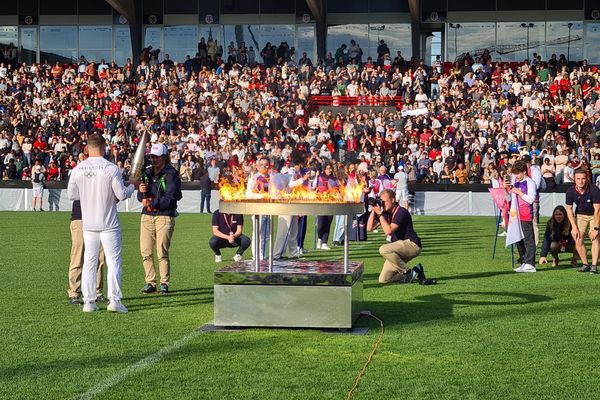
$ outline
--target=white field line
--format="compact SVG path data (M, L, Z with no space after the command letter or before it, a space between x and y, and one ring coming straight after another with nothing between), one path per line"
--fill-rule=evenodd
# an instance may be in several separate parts
M169 354L179 349L184 346L197 336L202 334L204 332L198 331L194 331L179 339L172 344L164 347L158 351L152 354L130 366L116 373L107 379L92 387L84 393L75 397L74 400L90 400L126 379L130 376L136 374L160 360Z

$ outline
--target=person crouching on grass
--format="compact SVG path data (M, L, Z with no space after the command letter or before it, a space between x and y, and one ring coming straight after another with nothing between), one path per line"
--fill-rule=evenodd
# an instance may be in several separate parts
M410 213L395 201L395 192L389 189L385 189L381 193L380 198L383 203L382 206L373 205L367 223L367 230L372 231L380 225L387 236L388 243L381 246L378 250L385 260L379 279L379 283L410 283L418 279L422 282L426 282L423 268L420 264L411 269L407 266L407 262L418 256L421 252L422 248L420 239L414 230Z
M564 206L558 206L554 209L552 217L548 221L545 232L541 250L541 255L539 260L539 264L547 264L547 255L550 251L553 257L552 267L557 267L559 263L559 253L566 252L573 253L572 266L576 266L575 242L571 235L571 225L567 217L567 212Z
M515 272L536 272L535 263L535 255L536 251L535 238L533 227L533 218L534 214L533 205L536 195L536 185L534 181L527 176L527 164L522 160L517 160L514 164L511 169L515 181L507 189L516 196L517 203L521 228L523 233L523 239L516 243L519 254L522 261L521 266L515 269Z

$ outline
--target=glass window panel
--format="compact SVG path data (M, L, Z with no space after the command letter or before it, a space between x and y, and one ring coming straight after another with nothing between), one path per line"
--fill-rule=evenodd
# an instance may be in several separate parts
M223 58L227 59L227 46L232 42L238 47L241 42L244 42L248 46L253 45L255 49L260 49L257 52L257 57L266 42L261 40L260 33L260 25L224 25L224 30L223 47L224 53Z
M46 60L52 63L57 61L62 62L70 62L75 60L78 58L77 49L77 27L73 26L42 26L40 29L40 50L41 54L40 58L42 62Z
M316 64L315 47L315 25L297 25L297 32L296 36L297 42L296 61L302 57L302 53L306 52L308 56L314 64Z
M260 41L263 46L268 42L270 42L274 45L279 46L282 42L286 42L290 48L295 46L295 29L293 25L260 25ZM298 58L298 53L293 56ZM246 46L248 46L252 43L246 43Z
M20 60L29 64L33 63L37 61L38 42L37 35L37 28L20 28Z
M112 26L79 26L79 55L83 55L87 60L99 62L103 59L108 63L108 62L112 61Z
M524 27L517 21L512 23L497 23L497 35L498 41L496 51L498 56L502 61L517 62L521 62L532 57L535 52L545 60L545 22L535 22L531 28ZM523 24L529 25L530 21Z
M489 49L494 60L499 56L494 52L496 41L496 23L482 22L484 23L473 23L447 24L447 33L446 37L447 45L447 51L446 58L449 60L455 60L462 57L467 52L474 56L482 54L485 49Z
M349 48L350 41L355 40L358 45L362 48L364 54L369 54L369 25L365 24L348 24L346 25L333 25L328 27L327 34L327 52L331 52L334 57L336 52L343 43ZM363 56L363 60L367 59Z
M579 61L583 59L583 22L568 22L547 22L546 47L546 56L549 58L551 54L555 53L557 57L563 54L571 61ZM571 28L569 30L569 24L571 24Z
M585 27L586 32L585 35L585 57L590 64L600 64L600 23L586 22Z
M200 38L204 37L207 42L209 37L211 37L218 42L216 43L223 45L222 30L223 30L221 25L200 25Z
M397 51L401 51L404 58L409 59L412 54L411 32L411 28L410 24L371 24L369 27L369 44L368 49L363 47L363 53L366 54L376 60L378 55L377 52L377 48L380 40L384 40L390 50L392 59L396 56ZM363 60L367 59L363 56Z
M185 61L187 55L193 56L197 53L198 39L198 26L194 25L187 26L164 26L164 53L160 59L162 59L165 54L169 54L171 60L177 62L181 62Z
M163 49L162 42L162 27L146 27L145 32L144 47L152 46L153 49Z
M110 49L112 46L112 26L79 26L79 45L80 49Z
M18 32L16 26L0 26L0 46L5 46L11 43L16 47L18 47Z
M126 64L127 58L132 58L132 51L131 42L130 31L129 27L114 27L115 41L115 54L114 61L118 64L116 65L122 66Z

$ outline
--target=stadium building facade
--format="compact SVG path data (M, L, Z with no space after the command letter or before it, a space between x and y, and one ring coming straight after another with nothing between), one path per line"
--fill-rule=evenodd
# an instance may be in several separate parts
M536 53L546 60L552 54L565 54L571 62L586 59L592 64L600 64L600 0L371 0L63 0L56 2L41 0L4 0L0 9L0 48L12 43L18 50L18 60L22 62L75 61L82 55L89 60L114 60L120 65L143 47L150 46L178 62L196 54L200 38L212 37L223 45L225 58L228 44L244 42L255 49L257 58L267 41L277 45L284 41L296 49L296 59L304 52L314 61L328 52L334 53L340 45L353 39L362 47L364 60L368 56L376 57L379 40L385 40L394 57L399 49L406 59L413 55L429 61L439 54L443 60L459 59L468 52L475 55L486 49L490 50L494 61L521 61Z

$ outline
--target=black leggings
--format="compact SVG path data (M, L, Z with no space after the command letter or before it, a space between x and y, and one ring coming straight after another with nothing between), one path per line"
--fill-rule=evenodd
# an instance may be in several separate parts
M298 231L297 240L299 248L304 248L304 243L307 229L307 225L308 221L307 216L300 216L298 220L298 226L299 224Z
M333 219L333 216L318 216L317 221L318 234L318 238L321 239L322 243L327 243Z

